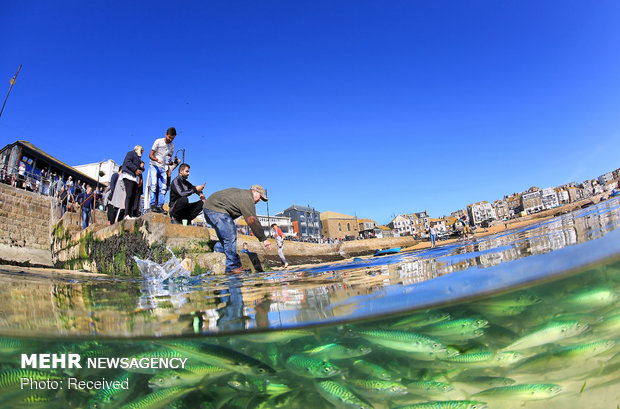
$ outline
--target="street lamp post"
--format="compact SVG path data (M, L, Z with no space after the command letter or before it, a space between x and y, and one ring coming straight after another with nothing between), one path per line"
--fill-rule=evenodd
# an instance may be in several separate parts
M15 84L17 75L18 75L20 70L21 70L22 65L21 63L14 77L11 78L10 83L10 87L4 102L0 111L0 118L1 116L7 101L10 93L14 84Z
M97 199L99 191L99 180L100 176L101 176L106 175L104 171L102 175L101 166L101 164L107 162L107 160L103 160L98 163L97 180L96 189L94 195L95 211L97 207ZM92 219L93 223L96 223L95 218L95 212L93 209Z
M271 231L269 209L269 203L267 200L266 204L267 208L267 223L268 233L269 237L272 237ZM265 192L267 195L267 191L265 188Z

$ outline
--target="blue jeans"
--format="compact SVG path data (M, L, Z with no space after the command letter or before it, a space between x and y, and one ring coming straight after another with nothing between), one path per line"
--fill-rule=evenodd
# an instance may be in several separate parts
M430 237L431 242L432 246L435 246L436 236L437 235L431 234Z
M159 207L162 207L165 201L165 196L167 189L167 173L165 168L161 168L151 163L149 166L150 194L150 202L151 208L154 207L155 203L157 187L159 184L159 194L157 203Z
M82 208L82 213L83 229L85 229L88 227L89 223L90 215L91 211L90 208Z
M237 252L237 234L233 219L230 215L223 213L216 212L206 209L202 209L206 220L215 229L219 242L214 246L214 251L226 253L226 265L225 272L230 272L242 266L241 260Z

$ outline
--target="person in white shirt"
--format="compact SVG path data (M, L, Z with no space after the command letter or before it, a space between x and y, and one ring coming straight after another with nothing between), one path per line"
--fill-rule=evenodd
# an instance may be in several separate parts
M431 243L431 248L434 248L435 246L437 235L436 229L435 228L433 224L431 222L429 230Z
M162 213L165 196L167 192L167 166L170 162L175 150L175 146L173 142L176 136L176 129L173 127L169 127L164 138L156 139L149 155L150 160L149 173L150 207L152 211ZM158 186L159 188L159 195L156 195Z

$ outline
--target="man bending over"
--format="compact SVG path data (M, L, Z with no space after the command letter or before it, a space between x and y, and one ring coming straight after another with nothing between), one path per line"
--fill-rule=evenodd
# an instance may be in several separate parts
M234 220L243 215L254 234L268 250L271 249L271 243L264 234L263 229L257 217L255 206L260 200L267 201L266 189L259 185L254 185L248 190L233 188L225 189L211 194L204 204L204 214L207 221L214 228L219 241L214 248L215 251L226 253L226 265L225 272L230 273L240 273L242 264L237 251L237 233Z

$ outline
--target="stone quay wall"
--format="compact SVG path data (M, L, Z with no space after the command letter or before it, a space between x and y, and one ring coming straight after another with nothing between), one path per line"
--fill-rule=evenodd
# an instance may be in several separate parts
M0 244L10 247L49 250L51 243L50 237L51 225L51 199L46 196L16 188L5 184L0 184Z

